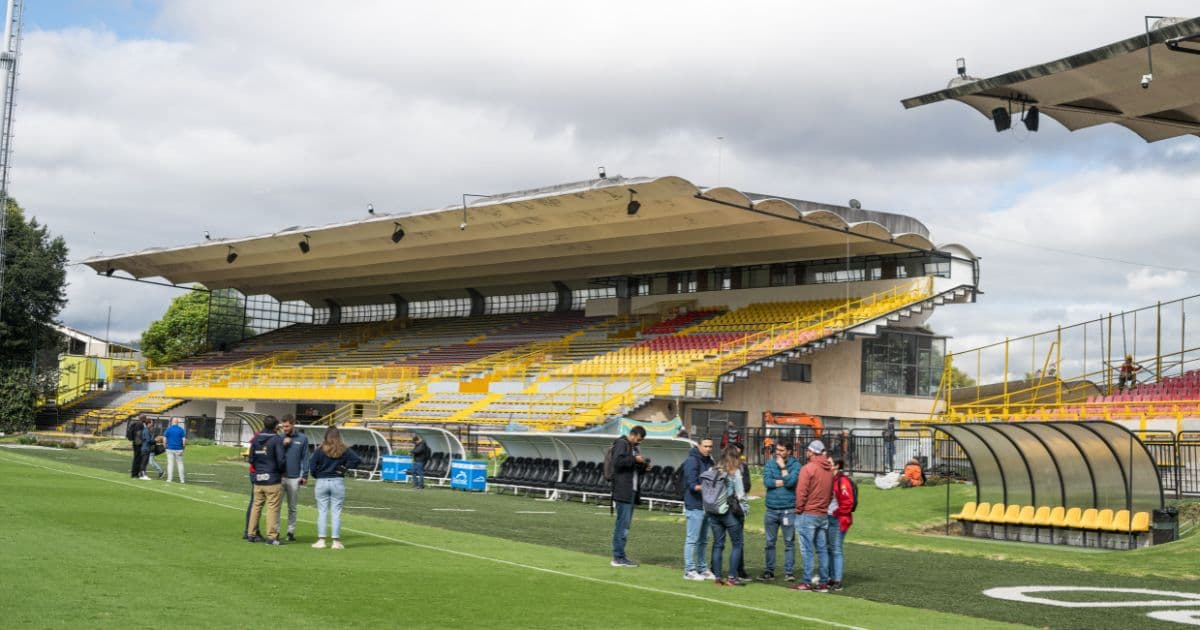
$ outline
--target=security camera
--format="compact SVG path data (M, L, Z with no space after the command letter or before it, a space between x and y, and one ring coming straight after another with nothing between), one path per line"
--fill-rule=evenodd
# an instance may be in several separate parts
M1153 79L1153 74L1144 74L1141 78L1141 87L1144 89L1148 89Z
M467 224L466 222L462 222L461 224L460 222L459 229L462 230L466 230L467 228Z

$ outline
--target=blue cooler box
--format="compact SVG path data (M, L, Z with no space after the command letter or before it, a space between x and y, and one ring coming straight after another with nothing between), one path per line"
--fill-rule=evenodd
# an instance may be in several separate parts
M412 464L412 456L386 455L381 456L381 479L385 481L390 481L407 482L407 474Z
M450 470L451 488L480 492L486 491L487 463L467 460L452 460Z

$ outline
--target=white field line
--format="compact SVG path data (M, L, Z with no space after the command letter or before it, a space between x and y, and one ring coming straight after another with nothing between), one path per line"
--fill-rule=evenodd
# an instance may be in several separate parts
M552 511L515 511L514 514L556 514L556 512Z
M468 509L446 508L432 508L432 511L447 512L475 512L475 509Z
M580 575L543 567L405 540L368 531L343 527L345 531L413 547L471 559L594 583L698 601L758 613L852 630L867 630L864 628L815 617L800 615L687 593L617 581ZM29 467L145 490L240 512L246 509L242 506L233 506L197 497L179 494L157 487L143 485L36 464L18 459L0 456L0 460ZM300 519L308 524L314 522L306 519Z

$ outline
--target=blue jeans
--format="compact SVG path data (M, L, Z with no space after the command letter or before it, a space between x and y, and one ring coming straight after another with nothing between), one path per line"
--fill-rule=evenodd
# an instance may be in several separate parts
M326 516L329 515L332 538L336 539L340 537L340 527L341 513L345 497L345 485L344 478L339 477L317 478L314 492L318 510L318 519L317 524L318 538L324 538L326 533Z
M895 448L895 441L885 442L885 459L884 466L886 471L890 472L894 468Z
M843 569L844 565L843 550L844 533L840 531L840 526L837 518L829 515L828 520L828 534L827 534L830 564L830 568L828 572L828 577L834 581L841 582L843 578Z
M732 513L728 512L722 516L707 514L707 521L712 530L713 542L711 565L713 572L718 578L722 578L722 558L727 532L731 545L729 572L730 576L735 573L741 561L743 549L743 532L742 523Z
M798 518L798 530L801 543L803 560L802 578L804 582L811 583L813 570L814 552L819 559L819 578L821 582L827 582L829 578L829 567L827 543L827 538L829 522L827 517L823 515L800 514Z
M631 524L633 511L633 503L614 501L613 504L615 508L616 517L614 525L612 548L613 560L626 559L625 549Z
M785 549L784 560L784 569L786 574L790 575L794 574L795 560L795 528L797 516L791 508L785 509L767 509L764 515L765 549L765 572L774 573L776 558L776 542L778 530L782 528Z
M684 548L684 572L696 571L702 573L708 569L706 552L709 530L705 512L701 509L685 509L686 523L686 536Z
M410 467L409 474L412 478L413 486L416 488L425 488L425 475L424 471L425 467L425 462L416 462L414 461Z

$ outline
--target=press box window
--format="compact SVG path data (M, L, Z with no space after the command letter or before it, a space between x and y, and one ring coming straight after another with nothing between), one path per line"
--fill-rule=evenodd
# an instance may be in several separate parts
M811 364L803 363L784 363L782 373L782 380L808 383L812 383Z

